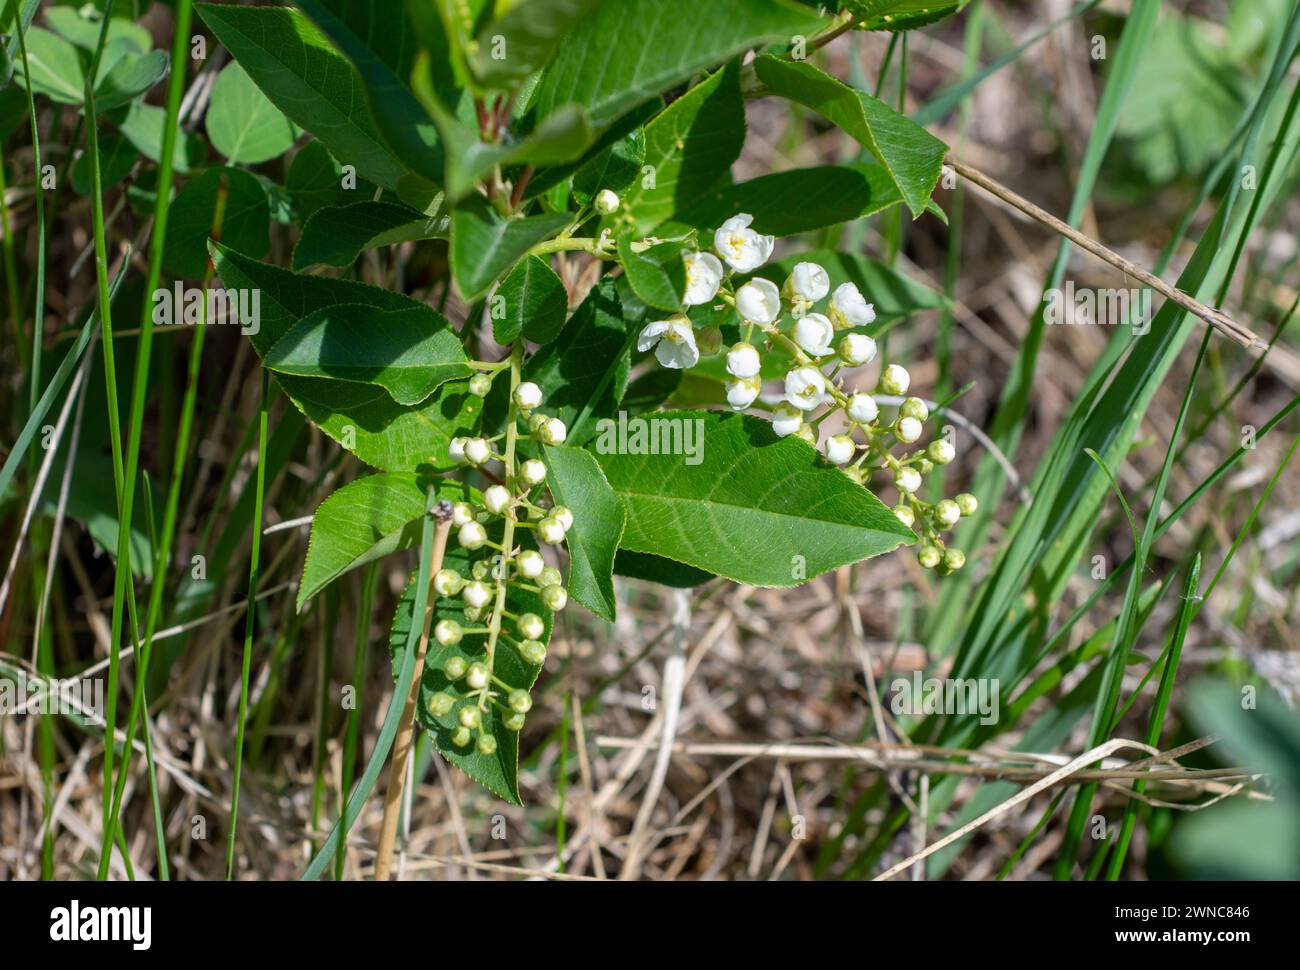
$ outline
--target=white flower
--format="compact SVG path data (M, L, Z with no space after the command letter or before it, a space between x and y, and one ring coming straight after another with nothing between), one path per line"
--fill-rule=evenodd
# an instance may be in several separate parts
M795 433L799 430L803 422L803 415L801 410L788 403L781 403L774 409L772 421L773 430L778 437L785 437Z
M862 424L867 424L875 420L879 412L878 406L871 395L859 392L852 395L849 401L847 412L850 419L855 422Z
M540 540L549 544L558 544L564 541L566 531L562 523L552 516L548 515L537 524L537 535Z
M749 323L765 325L775 322L781 314L781 300L778 288L768 279L756 278L741 286L736 293L736 310L743 320Z
M741 342L733 346L726 356L726 368L728 373L737 378L750 378L758 375L761 368L761 360L755 347L749 343Z
M847 435L834 435L827 439L824 446L824 450L827 460L836 465L844 465L852 459L855 449L855 445L851 437Z
M945 527L951 527L961 518L961 510L957 503L950 499L944 499L937 503L934 510L936 519Z
M466 458L471 464L480 465L487 461L491 453L490 446L487 441L481 438L472 438L465 441L464 446L464 453Z
M468 523L474 521L474 512L472 506L465 502L457 502L453 504L452 516L453 524L459 527Z
M545 561L539 552L533 550L523 550L517 558L517 567L521 576L530 579L537 579L545 567Z
M715 233L714 242L715 250L732 269L742 273L752 272L767 261L774 247L774 237L760 235L749 227L753 220L752 214L741 213L725 221Z
M486 532L483 526L476 522L468 522L460 527L458 534L458 542L466 548L473 550L482 547L486 541Z
M679 316L669 320L657 321L648 324L640 333L637 344L638 350L644 352L654 347L656 359L664 367L678 369L694 367L700 357L691 324L687 318Z
M685 254L686 272L686 284L684 302L687 306L701 305L710 302L717 294L723 274L723 267L717 257L707 251Z
M828 313L838 330L870 324L876 319L874 305L867 303L854 283L846 282L837 287L832 295Z
M894 479L894 483L900 492L913 493L919 489L922 483L921 474L913 467L903 467L897 472Z
M535 382L521 382L515 389L513 396L516 404L521 410L530 411L541 404L543 398L542 391Z
M597 212L608 215L616 211L621 203L618 195L610 189L602 189L597 194L594 200L593 205Z
M923 431L922 423L915 418L905 417L898 420L895 429L895 434L904 444L911 444L918 441Z
M555 506L551 511L550 515L559 521L566 533L573 527L574 521L574 517L570 509L565 506Z
M870 337L863 334L849 333L842 338L838 346L838 353L841 359L846 365L855 367L865 365L875 358L877 351L876 342Z
M832 352L830 342L834 335L834 328L829 319L820 313L808 313L796 322L793 333L795 341L806 353L816 357L826 356Z
M481 608L489 602L492 596L492 588L480 580L474 580L466 585L463 591L463 598L468 605L475 608Z
M825 401L827 393L827 384L824 376L816 367L804 366L790 371L785 378L785 399L796 408L803 411L813 410Z
M938 439L931 442L927 449L928 456L935 464L942 465L948 464L956 458L956 451L954 445L946 439Z
M543 443L549 445L560 445L567 439L567 426L560 418L548 418L539 425L538 436Z
M741 411L751 406L761 390L761 382L756 378L738 378L727 382L726 391L728 403L734 410Z
M510 505L512 498L510 491L502 485L491 485L484 493L484 503L488 510L497 516L503 514Z
M466 439L458 436L451 439L449 443L448 453L452 461L458 462L462 462L466 460L465 452L464 448Z
M535 486L540 484L546 479L546 465L538 459L529 459L523 463L520 469L520 477L528 486Z
M881 376L879 383L879 390L885 394L895 396L905 394L910 385L910 374L900 365L892 364L887 366Z
M783 294L791 306L791 315L797 319L803 316L813 304L825 297L829 290L830 280L826 270L819 265L811 262L801 262L795 265L783 288Z

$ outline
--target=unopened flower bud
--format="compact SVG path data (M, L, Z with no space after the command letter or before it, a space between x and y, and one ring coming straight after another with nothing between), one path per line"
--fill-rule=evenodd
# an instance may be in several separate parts
M573 527L574 521L574 517L572 511L566 506L558 505L551 509L551 516L560 522L566 533Z
M726 360L726 370L734 377L743 379L755 377L760 373L761 365L761 360L757 350L752 344L745 342L735 344L729 351Z
M965 565L966 559L965 555L961 550L954 548L947 548L944 553L943 558L944 565L948 570L955 571L959 570Z
M909 444L916 442L923 433L923 427L920 421L911 417L903 417L897 421L894 432L897 438L904 443Z
M563 444L567 437L567 428L564 422L558 418L549 418L541 425L537 434L541 441L545 444L553 446Z
M879 410L874 398L869 394L858 392L850 397L847 412L850 419L860 424L868 424L878 418Z
M828 461L836 465L843 465L848 463L852 458L855 451L855 445L851 437L847 435L835 435L828 438L824 447L824 452Z
M526 640L520 644L520 651L523 657L528 663L539 666L545 661L547 652L544 644L537 640Z
M540 387L534 382L527 381L519 384L513 392L513 398L517 407L524 411L530 411L542 404L543 396Z
M810 445L816 448L818 441L818 436L816 430L810 425L804 424L795 432L795 436Z
M782 402L774 410L772 420L773 431L779 437L785 437L797 432L803 424L803 412L790 404Z
M541 597L542 601L547 608L557 612L563 610L566 605L568 600L568 596L566 591L561 585L543 587Z
M457 681L466 675L468 668L468 663L462 656L454 655L446 659L443 665L443 672L447 679L453 681Z
M525 715L517 713L513 713L506 716L502 721L503 726L508 730L515 732L519 732L523 728L525 721Z
M593 202L593 206L598 213L605 215L611 214L617 210L621 204L619 196L610 189L602 189L596 195Z
M492 588L480 580L474 580L466 585L462 591L463 599L470 607L481 608L487 605L492 596Z
M454 700L452 696L444 692L436 692L430 696L427 705L430 714L435 717L443 717L451 711L454 705Z
M484 438L471 438L465 441L464 450L466 460L474 465L481 465L491 457L491 449L489 444Z
M914 511L908 506L904 504L899 504L892 509L893 513L902 524L909 528L913 526L915 519Z
M895 474L894 483L900 492L914 493L921 487L922 478L919 472L910 467L903 467Z
M466 440L464 437L458 436L452 438L449 443L448 453L451 460L457 462L462 462L466 461L466 457L464 447Z
M808 313L798 320L794 326L793 335L796 344L808 354L814 357L823 357L832 353L831 342L834 336L834 327L827 317L818 313Z
M480 690L487 686L490 680L490 672L486 665L480 662L475 662L469 665L466 675L466 682L469 688L476 690Z
M462 726L455 729L451 734L450 738L453 744L457 747L465 747L469 745L473 738L473 734L469 728Z
M484 491L484 504L489 511L496 515L503 515L511 505L512 499L510 491L502 485L493 485Z
M491 756L496 753L498 746L497 740L493 736L486 734L480 734L476 745L478 753L484 756Z
M520 466L520 479L529 486L537 486L546 480L546 465L538 459L529 459Z
M486 531L482 525L476 522L468 522L458 530L458 541L460 545L470 550L476 550L482 547L487 541Z
M728 404L733 410L740 411L750 407L757 398L761 389L761 382L756 378L749 378L741 379L737 378L726 382L726 393Z
M762 326L776 322L781 313L781 302L779 290L774 283L759 276L742 285L736 292L735 307L739 315L745 322Z
M508 705L514 712L521 713L527 713L532 707L532 699L527 691L520 689L512 690L508 697Z
M874 322L876 316L873 305L867 303L854 283L847 282L834 289L828 311L828 315L837 329L847 329L866 325Z
M492 378L486 374L479 373L474 375L469 382L469 390L472 395L482 398L487 396L491 389L492 385Z
M441 620L435 625L434 634L438 643L444 646L450 646L459 643L463 637L463 632L460 624L453 620Z
M825 297L829 291L830 279L825 269L816 263L808 262L800 262L794 266L782 289L782 294L790 306L792 316L797 319L803 316L813 304Z
M934 510L936 520L945 527L952 527L961 517L960 507L954 500L944 499L937 503Z
M565 538L565 530L562 523L553 516L547 516L538 523L536 532L539 539L543 542L554 545L562 543Z
M903 402L899 410L899 416L914 418L922 423L927 420L929 416L928 408L924 401L916 397L908 397Z
M474 521L474 510L467 502L457 502L453 504L452 517L453 524L459 527L468 523Z
M433 585L436 592L442 596L456 596L461 590L465 581L458 571L447 569L441 569L434 576Z
M861 366L871 362L877 354L877 346L875 341L867 335L855 333L848 333L840 340L837 347L837 352L841 360L847 365L852 367Z
M525 613L520 616L517 622L517 628L522 637L528 640L536 640L541 638L545 630L545 624L541 617L533 613Z
M538 585L543 588L562 584L563 580L561 573L555 566L546 566L542 571L538 578Z
M917 555L918 561L925 569L933 569L939 564L942 558L942 554L938 547L928 544L921 547Z
M471 704L462 707L458 713L458 720L461 725L468 728L475 729L479 727L481 723L481 713L477 706Z
M954 497L959 507L962 516L971 516L978 510L978 500L973 494L967 493L961 493Z
M953 461L956 455L955 448L951 442L946 439L936 439L930 443L927 449L927 455L936 465L945 465Z
M523 550L517 558L516 563L519 574L528 579L535 579L539 577L545 567L545 560L536 550Z
M882 393L895 396L905 394L910 384L910 376L904 367L896 364L890 364L884 370L879 381L879 388Z

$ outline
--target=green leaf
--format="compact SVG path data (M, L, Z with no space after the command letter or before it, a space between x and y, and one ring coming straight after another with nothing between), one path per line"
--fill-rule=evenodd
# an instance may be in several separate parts
M103 18L99 13L84 7L79 10L70 6L48 6L43 13L44 19L54 31L73 44L86 50L93 51L98 43ZM106 40L108 45L119 43L138 54L148 52L152 46L152 38L148 30L121 16L110 18ZM30 46L30 34L27 40Z
M732 64L698 84L653 119L645 128L645 164L648 176L634 182L624 197L625 207L639 231L645 233L689 206L727 175L733 162L738 158L745 138L744 102L740 90L738 65Z
M208 264L208 241L212 231L219 191L225 185L226 197L220 237L228 245L254 258L264 257L269 249L269 207L266 194L260 182L251 174L233 167L214 167L184 185L171 206L163 257L163 267L173 275L197 279L203 276Z
M310 538L295 608L301 612L306 602L344 573L397 551L419 544L428 482L408 473L381 473L358 479L336 490L317 509L312 521ZM458 500L463 490L459 484L448 481L439 485L437 497Z
M298 409L328 435L365 462L384 471L446 470L455 467L447 452L451 437L474 433L481 420L482 400L469 394L466 381L448 381L416 407L399 406L383 388L371 385L283 374L276 379ZM406 296L366 284L324 277L298 275L248 258L216 243L211 247L218 275L227 287L259 291L261 328L248 336L262 356L300 320L318 309L343 304L364 304L384 311L424 306Z
M679 212L664 231L672 231L679 227L692 227L711 232L733 215L744 211L754 216L752 227L755 231L780 237L793 235L843 223L887 209L903 201L887 171L878 164L822 166L770 174L737 184L719 186L708 192L684 212Z
M205 116L205 125L212 146L232 163L255 164L280 156L291 148L297 136L297 129L254 83L242 65L236 61L223 68L212 88L211 101Z
M459 338L444 316L422 303L400 309L384 310L361 304L343 304L320 308L302 319L269 350L264 359L266 367L278 373L374 384L385 388L399 405L416 405L428 397L438 386L450 380L467 379L473 375Z
M478 80L489 87L505 87L521 81L545 64L564 35L582 19L593 12L602 0L519 0L497 19L486 25L479 33L477 47L470 58L470 66Z
M682 382L683 375L681 370L653 366L629 383L620 403L620 409L634 415L647 411L655 410L669 398Z
M917 538L874 495L825 462L812 447L795 438L777 438L769 423L749 416L698 411L668 411L625 422L606 422L594 446L600 463L628 513L622 548L665 557L750 585L791 587L832 569L892 550ZM648 448L657 443L659 454L631 453Z
M365 86L349 62L336 52L318 29L298 11L282 7L256 7L203 3L195 7L220 42L227 47L266 96L300 127L314 134L335 155L374 183L393 190L405 169L383 142L366 100Z
M685 289L685 243L674 241L659 243L639 253L634 251L632 235L625 235L619 241L618 248L623 267L634 293L648 306L673 312L682 308Z
M709 572L663 557L620 548L615 559L614 571L616 575L655 583L674 588L687 589L701 585L716 577Z
M54 101L66 104L80 104L84 95L84 71L75 47L66 40L42 28L32 27L26 33L28 75L33 94L44 95ZM16 74L20 84L23 77L23 58L15 59Z
M342 206L328 206L317 210L306 222L293 253L292 265L295 271L317 264L339 267L349 267L363 251L403 242L446 237L450 220L444 215L428 216L402 204L378 201L365 201Z
M95 100L97 111L107 111L128 103L151 88L167 73L168 59L163 51L152 51L142 55L127 55L118 60L96 84Z
M923 128L874 97L855 90L805 61L790 61L770 55L762 55L753 61L757 76L775 92L807 106L838 126L862 145L886 170L915 218L923 213L939 178L947 146Z
M546 260L538 256L530 256L521 261L499 286L493 300L492 323L494 341L504 346L516 341L521 335L538 344L550 343L559 334L565 323L567 312L567 293L562 282ZM498 306L502 315L496 315Z
M451 264L453 277L464 301L473 301L484 295L498 277L508 269L534 245L548 238L571 221L569 214L563 213L508 220L498 214L482 198L471 198L455 210L452 216Z
M589 204L598 192L606 188L621 195L637 179L645 162L646 145L644 128L636 128L628 135L615 141L578 169L572 177L572 191L578 202L583 205Z
M294 155L286 179L286 187L300 220L304 223L318 210L327 206L343 206L371 199L375 193L375 186L352 173L351 179L354 184L353 188L345 188L342 166L318 140L311 140Z
M796 35L811 36L828 22L810 10L776 0L659 0L651 5L636 0L606 0L593 15L585 18L563 39L556 56L539 83L532 105L534 117L545 117L562 104L573 103L585 107L594 126L601 129L627 111L690 78L695 72L715 66L742 52L774 42L788 42Z
M856 30L885 30L897 32L912 30L935 23L960 12L971 0L842 0L844 8L854 13L859 19Z
M162 136L166 113L163 108L136 101L131 103L127 115L119 127L122 135L145 157L156 163L161 160ZM177 173L186 174L193 168L201 164L206 153L206 148L201 138L192 133L178 133L173 149L173 167Z
M524 367L524 377L538 384L543 392L547 413L560 418L568 425L568 444L580 445L594 433L595 420L614 414L626 387L630 367L631 341L614 281L606 276L592 290L572 315L556 340L544 346L527 361Z
M99 155L101 186L105 190L119 183L131 170L140 154L124 137L116 134L105 134L100 136ZM88 195L91 190L91 169L88 153L82 153L73 164L71 179L73 190L82 195ZM9 89L18 92L16 88Z
M466 634L459 644L445 647L430 639L416 707L417 720L444 758L501 798L516 806L521 803L518 782L518 734L503 727L500 708L491 703L482 714L482 730L497 740L497 750L490 756L481 755L474 744L461 749L450 742L459 709L466 700L464 681L449 682L442 671L449 657L458 656L469 662L484 660L486 655L487 634ZM511 643L502 638L496 644L493 673L511 689L531 690L541 668L528 663ZM414 586L409 584L395 612L391 639L395 669L399 668L412 625ZM505 608L516 616L528 611L541 616L547 625L542 642L549 642L553 617L536 594L509 585ZM434 624L442 620L453 620L464 626L475 626L464 617L462 600L439 597L432 605ZM429 699L436 693L446 691L460 702L451 713L438 719L429 712ZM463 548L449 548L443 566L469 575L471 564Z
M565 541L571 561L567 589L575 599L594 613L612 622L615 618L616 607L612 578L615 557L624 527L625 514L619 498L615 494L596 460L589 452L575 447L544 447L550 491L557 504L566 506L573 512L574 521Z

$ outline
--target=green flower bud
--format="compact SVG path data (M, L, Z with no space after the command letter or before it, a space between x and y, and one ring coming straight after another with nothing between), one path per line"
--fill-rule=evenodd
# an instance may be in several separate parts
M466 682L469 687L474 690L479 690L487 686L490 680L490 672L486 665L480 662L475 662L470 664L466 673Z
M541 617L533 613L525 613L518 618L517 628L521 636L526 640L536 640L541 638L545 631L545 624Z
M444 692L437 692L430 696L427 705L430 714L435 717L443 717L451 711L454 705L454 700L452 696Z
M462 707L458 713L458 720L461 726L472 729L477 729L481 723L481 714L477 706L470 704Z
M956 456L955 448L950 441L941 438L931 442L927 449L928 456L935 464L945 465L951 462Z
M975 496L969 493L960 493L954 498L958 505L962 516L969 516L975 514L978 508L978 502Z
M517 732L523 728L525 721L525 715L518 713L512 713L504 718L502 722L503 726L510 731Z
M491 389L492 385L492 378L485 374L480 373L474 375L469 382L469 390L472 395L482 398L487 396Z
M914 397L907 397L899 408L899 417L910 417L922 422L926 421L929 416L929 412L925 402L918 398Z
M963 552L956 548L947 548L944 553L943 561L946 568L952 571L956 571L962 568L965 564L966 558Z
M480 734L477 743L477 749L480 755L490 756L496 753L498 745L495 737L485 734Z
M529 663L538 666L544 663L547 653L546 646L537 640L526 640L520 646L520 651L525 660Z
M920 565L927 569L933 569L939 564L942 558L942 554L938 547L928 544L921 547L918 553L918 561Z
M543 588L560 585L563 581L562 575L556 567L552 566L546 566L542 571L538 579L538 585Z
M956 523L961 516L960 508L955 500L945 499L937 503L934 510L936 520L945 527L950 527Z
M527 691L520 689L515 689L509 695L508 700L508 704L512 711L522 714L528 713L532 706L532 699Z
M466 675L469 665L467 661L462 657L457 654L447 658L443 665L443 673L450 681L457 681Z
M913 526L915 519L915 515L912 509L906 505L901 504L894 507L892 510L897 519L903 524L909 528Z
M458 747L464 747L470 744L472 737L472 732L467 728L462 726L455 729L451 735L451 740L454 745Z
M555 585L546 587L542 590L541 597L545 606L553 611L558 611L563 610L567 603L568 597L566 590L561 586Z
M459 623L453 620L442 620L437 623L434 630L435 639L443 646L450 646L459 643L463 637L463 631Z

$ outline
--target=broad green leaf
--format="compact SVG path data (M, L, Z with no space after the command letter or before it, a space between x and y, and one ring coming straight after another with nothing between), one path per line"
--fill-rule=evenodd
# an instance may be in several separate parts
M276 379L302 414L367 464L386 471L445 470L456 466L447 455L451 437L473 433L481 420L482 400L469 394L466 381L449 381L415 408L398 405L388 392L377 386L285 374ZM257 333L248 335L259 355L263 355L301 319L321 308L359 303L381 310L397 310L423 305L399 293L351 281L299 275L248 258L216 243L211 247L218 275L226 287L258 291L260 303L260 326Z
M917 538L875 496L826 462L805 441L777 437L767 421L743 415L700 411L669 411L605 425L594 445L600 464L628 512L621 547L672 559L749 585L792 587L834 568L885 553Z
M544 346L527 361L524 367L524 377L538 384L543 392L546 412L560 418L568 425L568 445L580 445L594 433L596 420L614 415L626 387L630 368L631 342L615 283L606 276L592 290L572 315L556 340Z
M515 263L534 245L548 238L570 222L570 216L566 213L511 219L503 218L483 199L471 198L455 210L452 216L451 260L452 274L463 299L473 301L485 294L495 280Z
M461 749L450 742L460 707L467 701L464 680L450 683L442 671L447 659L456 655L468 662L485 661L487 634L466 634L459 644L443 647L430 637L419 690L416 714L419 725L427 731L436 748L447 760L502 799L516 805L521 803L518 784L518 734L503 727L500 707L491 703L483 714L483 730L497 740L497 750L490 756L481 755L473 743ZM542 668L528 663L511 643L502 638L496 644L493 673L511 689L531 690ZM392 628L394 670L399 669L412 623L414 588L410 584L398 604ZM547 627L542 642L549 642L553 617L536 595L511 584L506 597L506 609L517 616L529 611L542 617ZM432 624L447 619L468 627L476 626L464 617L463 600L438 597L432 604ZM455 710L438 719L429 712L429 700L435 693L446 691L458 701ZM443 565L467 575L470 571L470 560L463 549L450 547Z
M947 146L924 129L878 99L850 87L805 61L790 61L770 55L762 55L753 61L757 76L775 92L807 106L838 126L862 145L886 170L915 218L923 213L939 178Z
M314 134L343 164L352 164L363 177L386 188L394 188L405 170L383 142L367 104L363 82L348 61L336 52L317 28L298 11L282 7L256 7L203 3L195 7L220 42L227 47L266 96L298 126Z
M683 303L685 288L685 244L677 241L659 243L641 252L635 252L631 235L625 235L619 241L618 248L623 267L634 293L648 306L669 311L679 310Z
M744 105L740 90L738 65L733 64L699 83L645 126L645 175L631 185L624 197L625 210L639 230L645 233L694 203L723 178L739 155L746 135Z
M577 170L572 177L572 191L579 204L588 205L599 191L607 189L621 195L641 174L645 159L646 146L644 129L636 128L628 135L619 139L601 151Z
M683 372L676 369L664 368L656 365L648 369L629 383L620 403L620 409L634 415L647 411L655 410L669 398L682 382Z
M565 323L567 312L567 293L562 282L546 260L538 256L530 256L521 261L501 283L493 297L492 324L494 341L505 346L522 336L538 344L550 343L559 334Z
M566 538L570 561L568 592L579 602L596 614L612 622L615 618L616 606L612 578L615 557L624 526L624 510L599 465L589 452L573 447L543 447L548 473L547 483L557 504L567 506L574 515L573 525Z
M106 133L100 136L99 155L101 186L105 190L115 185L127 176L140 154L122 135ZM82 153L73 164L71 179L73 190L82 195L88 195L91 190L91 174L88 154Z
M789 43L793 36L811 36L828 22L811 10L776 0L662 0L649 4L634 0L606 0L594 13L580 22L561 42L558 52L539 83L532 105L535 117L544 118L562 104L573 103L586 108L593 125L601 129L632 108L693 76L742 52L774 42Z
M416 56L418 41L410 16L413 12L404 0L322 0L324 6L340 20L362 44L398 77L406 77Z
M118 60L102 79L97 83L95 97L97 111L107 111L125 104L147 91L167 73L168 59L163 51L152 51L142 55L129 54Z
M339 267L349 267L364 250L410 241L447 237L449 221L446 216L427 216L405 205L379 201L366 201L340 206L328 206L317 210L306 222L293 253L292 265L296 271L317 264Z
M615 559L614 572L618 575L676 588L694 588L716 577L712 573L660 556L620 548Z
M80 104L84 95L84 71L76 49L72 44L52 32L33 26L26 31L25 36L30 83L34 94L44 95L57 102L68 104ZM15 63L19 84L23 75L23 61L20 56Z
M277 373L374 384L386 389L398 404L417 405L444 382L473 376L459 338L446 319L430 307L419 303L401 309L383 310L360 304L343 304L320 308L302 319L265 354L265 367Z
M223 68L212 88L211 101L205 116L205 126L213 147L228 159L229 163L256 164L280 156L291 148L297 136L297 129L257 86L237 60Z
M822 166L770 174L740 183L715 187L671 220L665 232L681 227L694 227L710 233L729 217L741 212L753 214L755 231L780 237L793 235L839 224L887 209L903 201L887 170L878 165L855 165Z
M307 601L344 573L396 551L412 547L419 543L426 499L427 481L409 473L381 473L358 479L336 490L317 509L312 520L310 538L295 606L300 612ZM462 487L447 480L438 487L439 497L455 501L461 497Z
M219 192L224 188L226 194L219 236L226 244L253 258L264 257L269 250L269 208L266 193L257 179L249 173L233 167L214 167L184 185L171 205L163 258L164 268L173 275L197 279L203 276L208 264L208 241L211 236Z
M858 16L857 29L868 30L908 31L934 23L960 12L971 0L842 0L844 8Z
M165 109L134 100L118 129L137 150L147 158L156 163L161 159L163 129L166 115ZM201 138L192 133L178 133L173 149L173 167L176 172L184 174L202 163L207 150Z
M519 0L497 19L487 24L479 33L477 47L470 59L470 66L478 80L489 87L506 87L521 81L538 69L544 66L562 37L582 19L593 12L602 0Z
M322 143L312 139L293 156L286 179L286 187L300 220L304 223L318 210L327 206L344 206L374 198L376 186L352 173L346 182L353 187L345 187L345 174L340 163L334 159Z
M102 20L100 14L84 7L80 9L69 6L48 6L43 13L44 20L53 31L80 48L91 51L97 46L101 29ZM108 25L107 44L125 42L129 48L140 54L148 52L152 46L152 38L148 30L120 16L114 16Z

